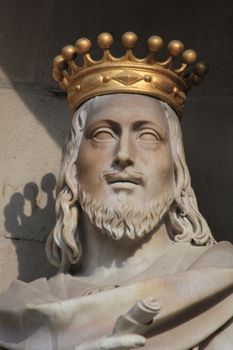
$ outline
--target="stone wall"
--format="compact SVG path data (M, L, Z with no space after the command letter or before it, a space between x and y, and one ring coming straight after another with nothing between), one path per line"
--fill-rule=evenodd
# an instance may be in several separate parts
M167 44L171 39L181 39L187 47L196 49L202 59L210 64L210 73L202 86L193 89L184 112L182 123L187 159L191 172L193 185L199 200L199 205L217 240L227 239L233 241L232 225L233 201L233 118L232 113L233 107L232 94L233 88L232 27L232 16L233 4L231 0L216 1L152 0L95 0L91 1L77 0L64 1L60 0L10 0L0 0L1 15L0 28L0 105L1 121L0 136L1 142L0 155L1 163L0 186L0 291L5 289L13 279L18 278L27 281L43 276L50 277L56 270L45 261L44 242L54 223L54 194L55 180L59 167L61 148L70 123L66 100L51 78L51 61L64 45L75 42L78 37L86 36L94 40L101 31L108 31L117 36L113 51L118 54L123 52L120 42L120 35L125 31L132 30L139 34L139 44L135 50L137 54L144 55L146 38L153 34L161 35ZM99 55L96 45L94 44L95 57Z

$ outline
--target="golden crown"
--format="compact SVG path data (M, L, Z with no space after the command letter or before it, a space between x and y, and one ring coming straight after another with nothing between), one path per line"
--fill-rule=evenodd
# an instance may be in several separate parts
M115 93L134 93L143 94L156 97L169 104L180 116L182 108L186 100L188 92L193 85L200 84L208 71L207 65L200 61L193 66L197 59L197 55L195 51L188 49L184 51L184 47L183 43L177 40L171 41L168 45L168 56L165 61L156 61L156 54L163 48L163 41L161 37L157 36L151 36L147 41L149 53L145 58L138 58L134 55L132 50L137 41L137 35L132 32L125 32L122 37L122 43L127 50L125 54L119 58L113 56L109 50L113 42L113 36L109 33L103 33L98 36L97 41L99 47L103 49L103 55L101 59L96 61L90 55L91 43L89 39L85 38L78 39L74 46L70 45L66 46L62 49L61 55L56 56L53 61L53 76L63 90L67 91L70 107L73 112L84 102L94 96ZM75 61L77 54L82 54L83 58L83 64L79 67ZM175 57L182 54L182 62L179 67L175 67Z

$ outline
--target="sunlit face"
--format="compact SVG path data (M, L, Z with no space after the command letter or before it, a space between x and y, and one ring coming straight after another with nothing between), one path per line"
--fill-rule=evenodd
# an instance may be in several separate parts
M169 132L165 114L158 100L148 96L129 94L113 94L99 97L91 108L87 117L78 157L78 176L81 188L99 203L107 201L113 205L121 197L126 197L129 202L136 204L143 203L163 197L165 192L173 192L173 166Z

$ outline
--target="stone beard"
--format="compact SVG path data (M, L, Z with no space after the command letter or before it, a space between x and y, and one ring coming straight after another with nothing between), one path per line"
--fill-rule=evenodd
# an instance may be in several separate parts
M141 203L136 203L129 198L126 194L119 193L113 204L113 201L107 199L103 202L99 203L79 185L79 202L84 212L87 214L90 221L103 232L113 239L118 240L124 237L128 237L130 239L141 238L145 235L148 234L158 226L165 213L167 213L174 198L172 189L167 188L164 194L161 198L157 198L148 203L143 204Z

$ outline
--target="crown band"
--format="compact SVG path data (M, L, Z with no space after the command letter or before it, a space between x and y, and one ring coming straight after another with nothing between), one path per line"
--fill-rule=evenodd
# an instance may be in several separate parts
M208 70L206 65L200 62L195 65L193 70L186 70L198 59L194 50L184 50L183 44L179 41L174 40L168 44L168 50L169 56L165 61L161 62L156 61L155 54L160 50L163 45L162 39L158 36L154 36L148 39L149 54L146 58L140 59L134 56L132 50L137 40L137 35L131 32L127 32L122 37L122 41L127 50L125 55L120 58L116 58L110 53L109 48L113 41L111 34L107 33L103 33L99 35L97 40L99 45L104 51L102 59L98 61L94 61L89 54L91 43L88 39L82 38L77 41L75 46L70 45L63 48L62 54L54 58L53 78L60 82L60 87L67 92L70 108L73 113L82 103L95 96L116 93L133 93L149 95L158 98L167 103L181 116L181 111L186 100L188 91L193 84L199 84ZM174 68L174 58L183 52L182 56L183 62L179 68ZM78 53L83 55L83 65L79 68L74 61Z

